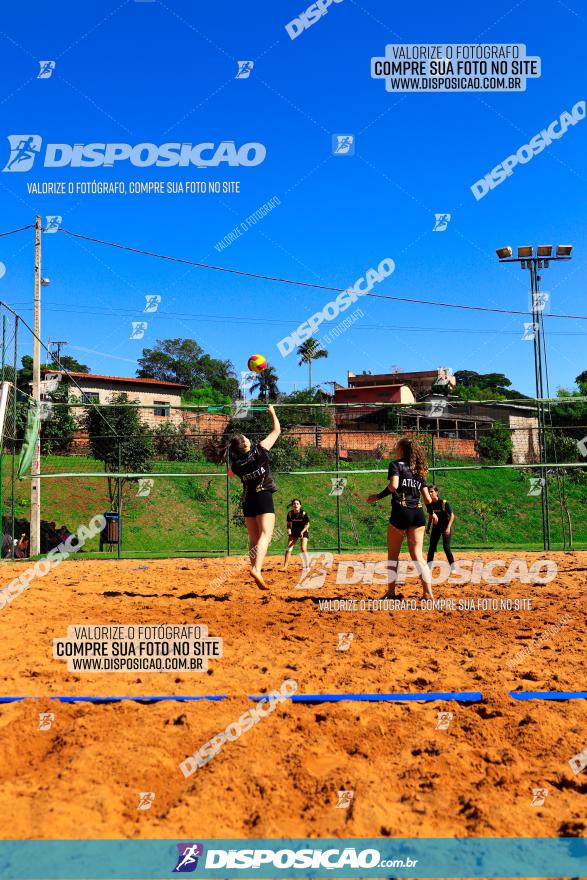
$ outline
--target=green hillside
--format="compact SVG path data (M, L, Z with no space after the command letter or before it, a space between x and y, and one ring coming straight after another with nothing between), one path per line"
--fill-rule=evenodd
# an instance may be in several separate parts
M202 461L180 462L157 461L153 471L162 474L201 473L205 476L159 476L148 497L137 497L137 482L126 483L123 496L123 556L200 554L226 554L229 536L231 554L246 551L246 535L240 514L240 482L226 479L225 471ZM542 545L540 496L529 495L531 471L499 470L435 472L442 496L449 499L456 513L452 545L458 549L511 548L541 549ZM340 515L340 546L343 551L384 548L389 499L369 507L364 499L385 486L385 461L342 462L340 473L348 482L339 499L331 495L333 471L326 474L304 473L275 473L279 491L275 497L278 526L283 526L290 499L299 496L311 519L311 548L338 549ZM109 507L105 477L61 477L42 480L42 519L66 526L72 531ZM565 486L576 548L587 548L587 482L566 477ZM100 463L88 457L44 456L42 473L103 472ZM551 535L553 549L562 548L561 516L556 476L549 476ZM16 483L14 513L16 520L29 520L30 482L24 479ZM11 457L3 456L2 511L5 521L11 515ZM493 500L499 508L488 523L486 539L481 521L471 510L475 500ZM275 539L272 552L278 552L284 545L283 539ZM331 464L306 467L306 471L326 470ZM87 546L88 553L98 551L98 540ZM230 515L227 519L227 490L230 496ZM465 462L436 462L438 466Z

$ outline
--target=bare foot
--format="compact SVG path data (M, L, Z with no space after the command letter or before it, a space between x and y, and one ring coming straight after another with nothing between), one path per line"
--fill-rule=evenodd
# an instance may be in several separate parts
M433 594L431 590L427 591L426 590L423 594L422 599L429 599L434 600L434 598Z
M250 572L260 590L267 590L269 589L266 584L260 571L258 571L254 568L250 568Z

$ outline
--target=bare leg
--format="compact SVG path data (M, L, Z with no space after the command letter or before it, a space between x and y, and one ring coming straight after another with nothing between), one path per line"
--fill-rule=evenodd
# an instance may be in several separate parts
M284 571L287 570L293 546L295 545L297 538L293 537L289 537L284 559L283 568Z
M255 559L251 568L251 572L258 586L262 589L268 589L263 579L261 571L272 536L275 522L275 513L265 513L257 516L256 518L259 535L255 549Z
M301 537L301 553L302 565L305 569L307 566L308 539L308 537L305 535Z
M256 547L259 537L259 528L255 517L245 517L245 522L248 534L249 556L251 567L255 566L256 556Z
M397 573L397 563L405 534L405 532L396 528L396 527L388 523L387 532L388 562L388 568L387 572L388 578L388 588L384 598L395 598L395 588Z
M410 528L407 533L408 539L408 547L411 559L415 562L419 572L423 588L423 598L433 598L431 583L431 572L423 557L423 542L425 527L421 526L422 527Z

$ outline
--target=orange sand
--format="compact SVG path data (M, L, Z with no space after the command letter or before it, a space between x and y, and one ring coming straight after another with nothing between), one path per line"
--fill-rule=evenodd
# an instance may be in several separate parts
M70 561L39 580L0 613L4 633L0 646L0 695L24 695L40 698L0 706L3 760L0 765L0 806L9 838L189 837L342 836L540 836L585 834L585 772L574 776L567 761L587 746L586 701L520 703L509 698L508 690L585 690L585 596L587 553L555 554L559 575L548 585L436 587L437 596L533 597L532 611L348 613L319 611L318 597L380 597L381 586L336 586L332 572L321 590L296 589L299 567L281 574L277 557L270 558L266 572L272 593L263 595L237 567L219 588L209 584L230 565L226 560ZM68 673L64 663L52 659L52 638L64 636L69 624L137 624L142 623L202 623L224 640L224 657L210 661L209 673ZM484 703L358 703L284 704L186 780L177 765L252 705L245 697L277 688L285 678L295 678L300 693L481 690ZM61 704L46 697L57 695L229 694L224 702L172 703ZM547 641L535 642L540 633L566 616L569 622ZM351 809L336 808L339 789L355 791ZM39 711L55 712L51 731L37 730ZM139 791L156 792L151 810L138 811ZM534 651L512 670L506 663L526 644ZM533 787L549 789L544 807L531 807ZM436 730L438 710L455 713L448 730ZM2 584L23 570L21 564L3 563ZM355 634L348 652L337 651L338 632ZM413 580L402 590L406 596L419 596L419 586Z

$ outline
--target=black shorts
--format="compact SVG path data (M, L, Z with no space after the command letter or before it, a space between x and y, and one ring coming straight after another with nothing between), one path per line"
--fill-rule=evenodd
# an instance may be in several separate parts
M291 529L291 538L300 538L303 527L304 528L302 524L297 524L299 525L294 524ZM304 538L308 536L308 532L305 532Z
M244 517L253 517L267 513L274 513L273 493L267 490L259 492L252 492L246 496L243 502L243 511Z
M389 523L398 529L404 531L411 528L423 527L426 523L423 507L418 507L410 508L392 504L391 514Z

